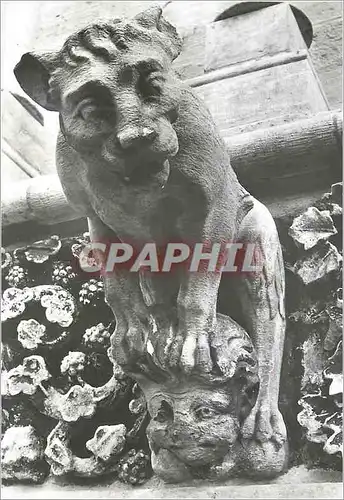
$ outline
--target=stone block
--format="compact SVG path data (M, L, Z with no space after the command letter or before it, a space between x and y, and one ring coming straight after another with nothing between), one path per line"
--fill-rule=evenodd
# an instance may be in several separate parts
M294 1L289 3L294 6L298 9L302 11L309 19L313 25L328 19L339 16L342 16L343 9L341 0L329 1L304 1Z
M240 75L236 77L217 81L199 87L195 90L206 102L224 138L240 133L285 123L310 116L318 112L325 111L327 106L321 91L307 60L301 61L269 68L252 73Z
M343 63L342 40L342 36L343 24L342 17L336 17L320 23L313 26L314 34L313 42L310 48L310 55L314 65L315 70L318 75L331 109L341 108L342 102L342 67Z
M298 26L289 5L281 4L235 17L209 24L207 29L205 71L209 71L250 60L257 60L264 57L270 57L282 53L296 53L300 50L306 48Z
M183 40L183 48L181 53L175 61L174 63L174 67L182 79L192 78L203 74L204 72L205 51L206 33L206 26L196 26L186 31L182 38Z

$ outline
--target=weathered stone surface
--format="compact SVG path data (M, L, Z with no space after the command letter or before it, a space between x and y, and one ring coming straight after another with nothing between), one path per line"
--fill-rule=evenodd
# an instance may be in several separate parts
M2 479L9 482L14 481L42 482L48 474L49 470L43 459L43 454L44 450L43 441L38 435L35 429L31 425L23 427L12 427L6 431L2 437L1 445L2 453Z
M337 289L342 286L341 274L337 264L341 262L342 240L335 234L330 237L333 244L318 241L310 250L301 250L300 245L301 240L309 242L307 235L309 224L318 219L319 212L312 207L308 211L295 221L293 226L298 228L297 247L295 268L303 271L303 281L307 284L305 278L311 278L307 287L302 286L298 289L302 292L299 302L295 302L296 308L304 307L290 315L290 327L295 320L295 333L297 337L305 339L300 347L303 368L300 386L301 397L298 403L301 409L297 414L297 418L302 428L304 438L303 455L305 462L315 465L330 463L336 467L341 468L342 442L342 339L342 305L340 300L342 289ZM341 186L337 184L331 187L331 193L326 193L315 204L329 219L330 214L337 232L341 231L342 221L341 212L333 210L341 192ZM317 214L316 219L308 216L313 213ZM302 231L306 233L302 239Z
M3 488L2 498L9 499L44 499L48 498L79 499L90 495L96 499L114 498L125 499L153 499L160 500L168 498L175 499L197 499L201 498L212 499L249 499L253 498L266 499L306 499L342 499L342 473L331 471L321 468L310 470L303 466L292 468L288 473L277 480L268 480L258 484L252 484L252 480L230 480L220 485L211 484L201 479L184 487L163 484L155 478L149 481L145 486L138 489L134 489L116 481L109 484L83 484L75 485L65 482L49 480L43 487L37 487L17 485Z
M184 79L192 78L204 74L205 54L206 27L202 26L195 26L187 30L182 38L183 42L183 49L180 55L174 63L174 67L180 76Z
M333 19L323 19L321 23L314 25L314 37L312 45L310 49L310 55L313 62L315 70L318 75L331 109L339 109L342 105L342 89L343 73L342 69L343 63L342 42L343 20L341 16Z
M314 63L315 70L323 87L331 108L338 109L342 102L342 19L342 6L340 1L319 2L313 1L290 2L290 4L303 12L309 19L313 26L313 40L310 50L310 55ZM212 24L216 17L229 8L241 2L215 2L203 2L203 8L199 8L195 2L185 2L181 5L174 1L166 7L166 16L186 33L191 25L208 25L206 30L217 34L217 23ZM229 44L230 37L226 40L214 35L214 47L209 49L204 41L200 39L202 51L193 50L195 70L202 64L203 56L202 52L211 50L212 57L220 61L231 60L231 53L239 50L237 45L246 47L248 41L247 38L243 44L238 44L236 39L234 44ZM269 11L277 7L270 7L253 13L259 19L269 18ZM243 20L243 15L220 22L225 26L235 25L236 20ZM185 38L186 44L190 44L190 52L194 43L192 39L192 32ZM257 36L264 36L265 31L263 28ZM220 51L218 46L223 46L225 50ZM273 46L277 43L275 36ZM267 32L270 27L267 23ZM223 31L219 26L219 31Z
M179 28L187 28L188 26L208 24L212 22L227 10L236 6L241 3L248 3L244 1L233 1L229 0L225 1L201 1L196 4L194 1L174 2L170 2L165 9L165 17ZM315 1L298 1L287 2L293 6L305 13L313 24L323 20L342 15L342 8L340 0L335 0L323 2ZM264 8L270 2L264 2Z
M115 472L117 465L118 457L123 449L125 442L125 435L126 429L124 425L98 427L93 438L86 442L86 448L93 453L90 457L80 457L74 454L69 443L71 439L69 426L63 422L59 422L51 432L47 438L47 445L44 452L46 458L51 466L51 470L54 475L59 476L65 475L69 473L82 477L96 477L111 472Z
M8 92L2 90L2 137L12 148L16 152L31 166L32 170L38 174L46 174L55 171L54 151L55 147L54 142L54 137L51 137L50 132L31 116L27 110Z
M303 358L302 362L304 370L301 383L303 388L304 388L314 385L322 386L324 379L323 372L327 358L327 354L323 348L323 343L321 337L315 333L310 333L308 339L304 343L302 347L303 353Z
M328 409L329 403L334 400L340 403L340 394L337 394L340 376L341 365L335 360L335 356L331 356L332 360L329 364L326 361L327 357L332 353L340 339L340 320L337 315L333 318L336 322L335 329L330 323L328 331L326 324L319 338L319 342L314 346L315 342L309 342L306 344L302 342L303 346L298 343L304 338L304 333L298 324L296 332L296 337L298 347L295 352L286 350L286 357L295 358L295 363L291 366L296 367L295 371L286 369L282 391L281 399L287 407L291 406L290 399L286 397L285 386L293 387L296 393L299 391L299 386L302 374L298 373L299 363L299 353L307 353L303 358L305 369L305 376L304 381L308 387L312 386L310 382L320 383L324 380L323 388L327 391L321 398L317 400L317 405L312 405L315 398L308 398L305 400L308 404L307 411L301 415L300 420L305 426L304 436L309 435L309 437L317 439L317 436L324 436L323 441L315 443L311 441L310 443L319 447L319 451L316 456L322 456L326 455L330 457L333 463L335 460L341 445L338 421L340 409L337 407L337 412L325 417L326 423L323 420L322 416ZM136 495L141 495L149 498L155 495L162 497L174 495L177 497L185 497L184 489L168 489L159 483L155 477L153 483L148 483L143 491L140 488L139 491L124 489L122 485L118 482L114 482L107 489L99 483L91 487L98 494L103 498L108 494L118 496L122 495L132 497ZM83 486L79 486L75 488L69 483L59 481L59 485L49 480L44 488L38 488L31 497L38 497L51 494L51 496L61 497L65 494L70 499L72 495L79 496L86 494L86 490L83 490ZM232 494L236 497L241 495L245 496L248 491L244 485L249 485L242 480L236 479L231 483L227 483L227 489L223 489L212 486L212 494L222 494L227 497ZM80 471L83 474L87 473L89 475L97 473L100 474L109 469L101 468L94 459L90 460L79 457L76 457L74 464L74 470ZM331 188L332 194L328 193L323 199L323 203L322 210L329 209L332 203L338 202L341 196L340 184L336 184ZM62 357L65 355L65 347L60 347L57 345L47 356L47 360L50 366L56 363L58 372ZM287 479L289 476L290 483L287 490L290 495L299 498L300 484L301 478L297 475L297 471L289 471L294 475L290 476L287 473ZM186 492L191 492L196 497L203 496L203 488L209 488L209 484L198 478L196 489L187 489ZM22 419L26 419L28 421L37 422L37 418L30 415L24 402L23 408L20 410ZM19 496L22 491L20 488L4 488L3 492L3 496L10 495L13 497ZM103 339L102 334L100 330L99 335L93 337L92 349L87 350L88 363L92 358L92 352L95 348L97 337L99 341ZM129 405L130 410L140 411L140 403L139 398L131 401ZM168 471L172 477L176 475L176 468L181 469L180 463L173 462ZM331 477L320 473L320 477L308 476L308 481L324 481ZM82 437L79 439L84 443L83 439L89 420L80 423ZM296 413L303 411L304 406L294 407L293 405L292 409L293 417L292 421L296 420ZM81 315L80 321L84 324L88 321L85 309ZM297 436L298 427L291 427L293 431L292 435L295 441ZM332 351L325 354L325 356L321 355L322 347L321 338L324 339L323 347L327 351ZM124 409L130 396L122 401L121 409ZM3 334L8 334L8 325L5 323L3 327ZM103 373L105 364L101 364L97 375ZM92 326L95 323L94 312L90 312ZM73 338L79 327L77 323L76 330L71 330L71 338ZM109 416L106 422L111 422L114 414L117 416L117 411ZM107 450L106 445L110 443L106 441L106 435L103 443L105 453ZM289 349L291 337L289 332L287 339L287 345ZM319 367L325 368L324 378L320 372ZM102 444L102 436L98 436L97 444ZM291 484L299 484L295 490L291 490ZM235 488L239 481L243 485L239 487L238 492ZM40 269L45 266L47 261L38 265ZM312 425L319 431L310 432ZM97 416L93 416L91 422L97 422ZM269 492L274 486L271 481L269 484ZM84 241L88 240L85 234L80 240ZM29 489L24 491L24 496L28 492L33 491ZM145 425L141 426L141 437ZM232 465L230 461L226 464L228 468ZM279 485L281 480L285 480L284 476L278 480ZM80 343L79 348L84 349L84 345ZM68 243L74 247L75 241ZM237 350L230 348L231 354ZM15 319L20 323L21 317ZM297 459L299 464L300 458L299 453ZM59 255L51 257L59 259ZM320 283L320 290L324 288ZM40 273L39 279L44 274ZM313 386L318 390L318 385ZM64 456L61 451L60 457ZM5 354L7 364L8 358ZM71 363L68 368L72 368ZM102 452L101 445L99 451ZM164 461L162 456L162 466ZM266 494L262 496L266 499ZM304 453L301 458L304 459ZM233 487L236 494L233 493ZM129 431L128 436L132 433ZM300 347L303 348L300 352ZM134 393L137 396L135 389ZM329 490L327 486L327 493ZM338 222L336 224L338 228Z
M305 48L305 44L298 26L289 5L283 4L243 15L212 23L207 26L205 67L205 71L209 71L250 60L255 60L273 56L280 53L296 53L300 50ZM278 31L278 37L275 36Z
M225 138L235 134L281 124L309 116L321 111L325 111L327 106L307 60L301 61L266 69L259 72L241 75L230 79L221 80L201 87L197 87L196 91L204 100L210 110L221 133Z
M340 17L343 12L343 8L341 0L332 0L324 2L318 1L305 1L299 0L296 2L289 2L293 5L304 12L308 16L314 26L315 25L322 21L336 17Z
M341 176L340 151L338 139L342 132L341 115L325 112L308 119L300 120L284 125L228 137L226 141L232 165L240 180L247 189L255 193L269 208L274 217L278 218L289 215L298 215L320 197L328 187L328 183L337 181ZM63 221L69 221L81 216L68 204L57 176L45 176L23 183L18 183L15 192L4 191L1 204L3 227L31 220L50 225ZM341 198L340 194L336 199L336 205ZM270 183L265 183L268 177ZM29 230L25 234L31 234Z

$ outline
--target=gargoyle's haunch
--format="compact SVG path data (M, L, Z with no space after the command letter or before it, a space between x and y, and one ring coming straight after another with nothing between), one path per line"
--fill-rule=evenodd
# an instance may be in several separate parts
M69 37L59 52L24 55L14 71L24 90L38 103L47 109L59 112L61 129L57 149L58 172L67 198L76 210L87 216L93 241L126 242L138 246L152 241L160 247L172 241L217 243L232 242L255 243L264 259L263 270L259 275L242 274L227 282L221 281L221 272L191 273L185 272L156 275L145 272L130 273L123 269L104 278L107 300L116 315L117 326L112 340L115 358L128 373L136 373L147 394L157 370L162 373L173 373L185 389L192 387L194 374L221 375L222 365L217 357L221 346L214 342L222 326L226 329L216 309L235 319L250 335L257 353L260 385L255 403L243 421L232 415L240 411L240 406L231 410L228 444L233 444L240 431L244 458L238 458L225 447L218 451L203 453L198 432L190 433L190 451L174 453L167 459L189 464L191 455L207 466L223 458L225 448L237 464L253 463L256 473L275 474L283 470L286 453L286 429L278 408L279 383L285 328L284 297L284 272L281 250L275 225L269 211L240 185L231 167L227 151L204 104L175 74L171 64L181 50L181 42L174 28L162 18L160 8L152 8L129 21L115 20L90 26ZM159 472L161 468L153 454L155 469ZM227 399L225 405L234 398L235 390ZM268 460L276 452L279 459ZM177 406L170 405L176 416ZM151 440L154 453L154 431Z

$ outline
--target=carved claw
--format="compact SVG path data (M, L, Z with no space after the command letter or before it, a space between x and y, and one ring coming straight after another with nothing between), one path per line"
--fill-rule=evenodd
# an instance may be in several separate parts
M273 409L269 406L267 407L262 405L256 404L247 418L242 427L241 434L244 439L251 439L255 438L258 442L264 443L272 440L280 446L286 441L287 435L286 429L283 418L278 409Z
M113 334L112 341L113 352L115 353L115 361L121 366L129 365L136 361L137 357L143 354L145 350L144 340L144 326L140 327L135 325L130 324L125 328L117 328Z
M195 366L196 362L196 358L197 338L191 335L187 335L183 344L182 349L180 360L180 365L186 373L190 373Z
M180 334L178 334L175 338L172 346L169 351L169 360L170 366L178 366L182 369L184 373L189 373L195 368L200 367L204 370L209 371L212 369L212 362L210 354L210 350L208 336L205 334L201 334L197 336L190 334L185 337Z
M174 368L178 366L181 353L181 349L183 344L183 339L179 338L178 336L174 336L174 337L170 343L166 346L164 359L165 365Z

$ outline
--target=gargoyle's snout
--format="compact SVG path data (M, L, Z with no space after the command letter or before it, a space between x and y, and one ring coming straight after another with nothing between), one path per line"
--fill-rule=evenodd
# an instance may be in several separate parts
M136 149L143 146L147 146L154 141L157 135L157 132L151 128L147 127L129 126L125 128L117 134L117 140L120 147L124 150Z

